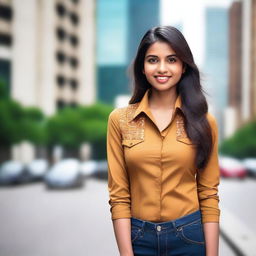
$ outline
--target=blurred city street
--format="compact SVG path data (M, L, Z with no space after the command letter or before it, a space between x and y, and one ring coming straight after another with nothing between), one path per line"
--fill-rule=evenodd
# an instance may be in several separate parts
M82 189L68 190L47 190L44 183L32 183L27 185L11 187L0 187L0 200L1 204L0 221L1 230L0 235L0 255L9 256L64 256L68 255L85 256L118 256L118 253L109 212L107 185L106 181L92 178L86 180ZM245 224L255 230L256 226L254 219L255 211L255 204L246 204L245 195L247 200L252 202L253 196L256 192L256 181L246 177L243 181L222 179L220 186L220 207L223 205L237 215ZM220 256L231 256L235 255L221 237L220 242Z

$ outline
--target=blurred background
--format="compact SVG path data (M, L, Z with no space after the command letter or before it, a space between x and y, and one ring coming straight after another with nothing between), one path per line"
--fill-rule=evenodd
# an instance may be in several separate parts
M220 256L243 255L256 255L256 203L256 0L233 1L229 0L97 0L0 0L0 206L0 256L82 255L109 256L118 255L108 203L106 148L107 117L114 107L127 106L132 90L127 70L135 55L140 39L149 28L159 25L172 25L181 30L190 45L196 62L201 72L202 84L206 92L210 111L217 118L219 131L219 157L221 180L219 188L221 220Z

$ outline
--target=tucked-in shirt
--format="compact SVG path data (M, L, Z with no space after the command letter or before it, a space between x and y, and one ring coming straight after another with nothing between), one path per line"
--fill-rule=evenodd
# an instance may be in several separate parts
M111 216L112 220L122 218L129 218L133 217L144 220L154 222L163 222L173 220L181 217L200 209L202 216L202 223L209 222L219 222L220 215L218 189L220 174L218 156L218 128L216 120L212 114L208 112L206 116L212 130L213 144L213 148L208 162L205 168L198 170L195 164L196 146L187 135L184 126L184 114L181 107L182 103L180 94L176 99L171 122L160 132L149 106L148 98L150 89L147 89L141 101L124 107L115 108L108 116L107 141L108 181L109 201Z

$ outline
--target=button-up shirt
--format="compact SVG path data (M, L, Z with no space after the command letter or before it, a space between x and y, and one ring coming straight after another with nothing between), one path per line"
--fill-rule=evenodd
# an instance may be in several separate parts
M213 148L208 163L204 169L197 170L194 159L196 155L196 147L187 135L184 126L184 116L181 107L182 103L180 94L176 99L171 122L161 131L160 131L150 110L148 98L150 89L147 89L141 101L124 107L115 108L109 115L107 133L108 186L110 211L112 220L120 218L128 218L132 217L153 222L163 222L173 220L181 217L200 209L202 216L202 223L209 222L219 222L220 215L218 189L220 174L218 159L218 129L216 120L214 116L208 112L206 116L211 128L213 132Z

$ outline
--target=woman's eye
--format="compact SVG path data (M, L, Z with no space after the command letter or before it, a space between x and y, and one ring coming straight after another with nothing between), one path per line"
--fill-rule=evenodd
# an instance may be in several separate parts
M151 58L151 59L148 60L149 63L155 63L156 59Z
M169 58L169 61L172 62L176 62L176 59L174 58Z

